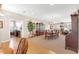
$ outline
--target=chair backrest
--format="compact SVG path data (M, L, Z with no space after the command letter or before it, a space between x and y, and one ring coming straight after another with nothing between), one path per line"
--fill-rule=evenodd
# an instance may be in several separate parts
M16 53L17 54L26 54L28 49L28 42L26 38L21 38L21 39L18 46Z

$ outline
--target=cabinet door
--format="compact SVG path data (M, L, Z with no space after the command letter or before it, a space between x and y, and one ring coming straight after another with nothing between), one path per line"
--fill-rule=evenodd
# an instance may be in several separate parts
M74 49L78 49L78 15L73 15L72 17L71 15L72 23L72 40L71 38L72 45L73 50Z
M76 33L77 35L78 31L78 16L76 15L75 15L71 16L72 21L71 19L72 23L72 32Z
M72 40L72 45L74 49L78 49L78 35L75 33L73 33Z

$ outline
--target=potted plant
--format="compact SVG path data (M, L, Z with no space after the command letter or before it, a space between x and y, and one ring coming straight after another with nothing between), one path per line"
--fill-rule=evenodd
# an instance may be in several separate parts
M34 24L31 20L30 22L29 20L28 24L27 28L28 26L28 30L30 33L30 38L32 35L32 33L35 28L35 22Z

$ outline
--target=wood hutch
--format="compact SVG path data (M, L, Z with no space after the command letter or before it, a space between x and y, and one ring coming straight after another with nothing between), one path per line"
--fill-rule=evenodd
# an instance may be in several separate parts
M36 36L39 36L44 34L45 29L45 25L42 23L36 23Z
M69 49L75 51L77 53L78 53L79 45L79 11L78 9L78 13L72 14L71 15L71 21L72 29L71 33L68 34L65 38L65 49Z

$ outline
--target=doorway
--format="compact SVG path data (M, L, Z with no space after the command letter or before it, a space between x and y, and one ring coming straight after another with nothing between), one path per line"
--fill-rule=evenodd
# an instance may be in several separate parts
M20 21L10 21L10 38L17 37L21 37L22 35L21 36L22 28L22 22Z

